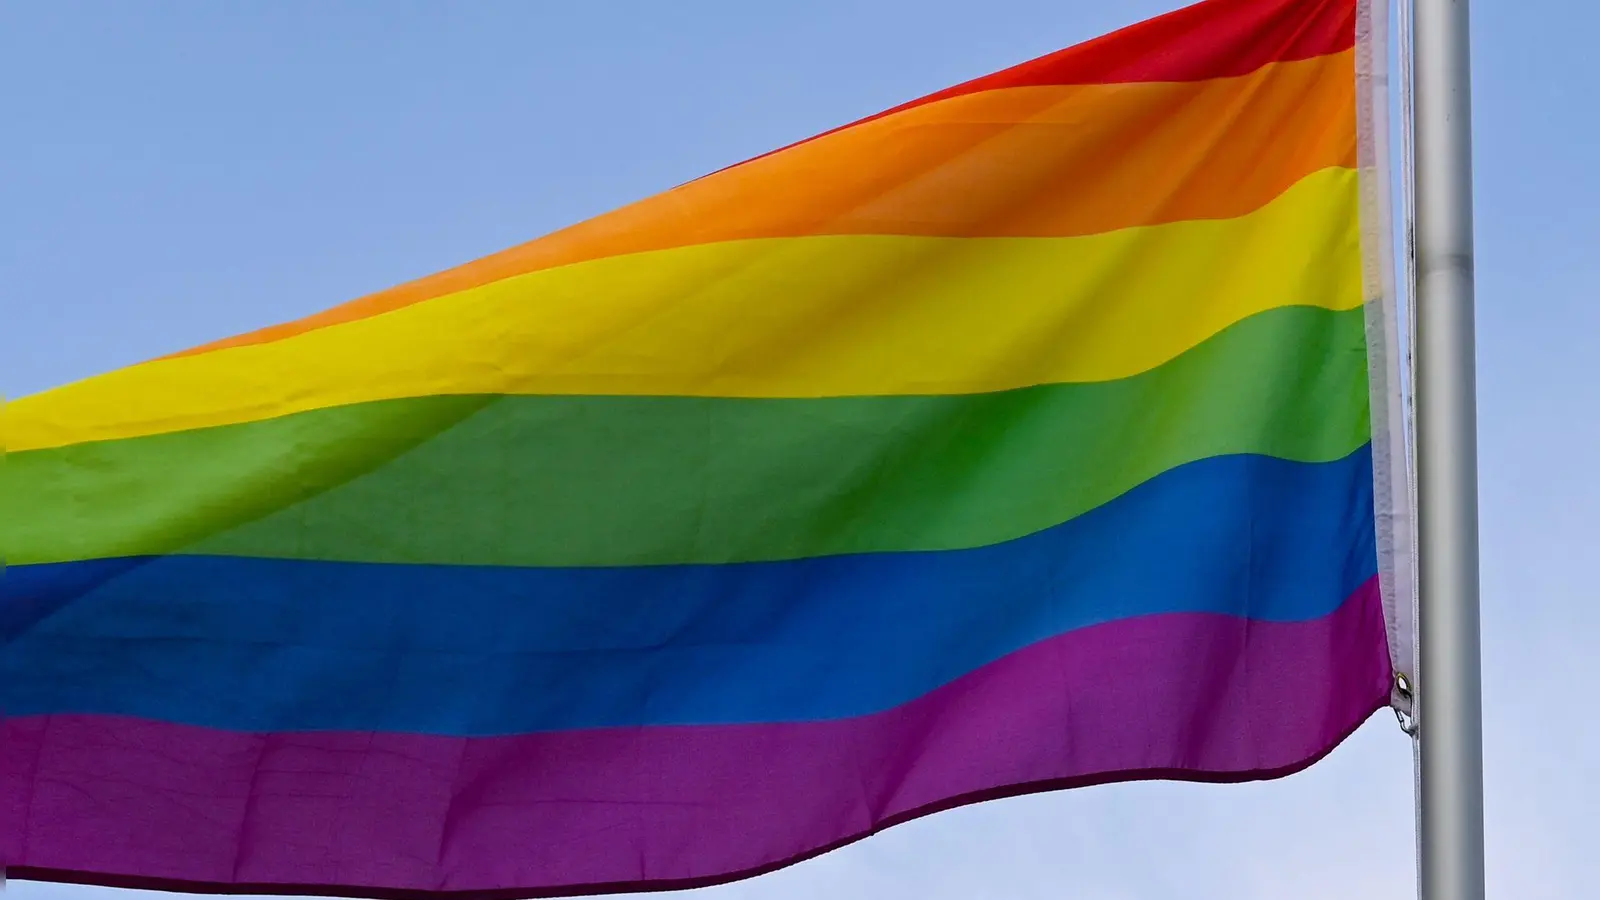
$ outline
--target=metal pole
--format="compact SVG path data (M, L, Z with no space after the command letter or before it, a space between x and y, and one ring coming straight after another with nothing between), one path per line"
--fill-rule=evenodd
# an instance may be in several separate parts
M1419 828L1421 893L1423 900L1484 900L1483 822L1473 252L1468 0L1413 0L1416 185L1416 423L1418 494L1420 769Z

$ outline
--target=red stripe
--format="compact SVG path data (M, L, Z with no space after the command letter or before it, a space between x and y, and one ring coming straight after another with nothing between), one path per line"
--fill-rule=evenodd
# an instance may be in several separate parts
M1354 46L1356 0L1209 0L1130 26L1089 41L925 97L909 106L978 91L1025 86L1199 80L1242 76L1271 63L1301 60L1342 51Z
M1242 76L1271 63L1302 60L1347 50L1354 45L1357 0L1207 0L1018 65L937 92L752 158L759 159L846 129L925 104L988 90L1036 86L1144 82L1183 82Z

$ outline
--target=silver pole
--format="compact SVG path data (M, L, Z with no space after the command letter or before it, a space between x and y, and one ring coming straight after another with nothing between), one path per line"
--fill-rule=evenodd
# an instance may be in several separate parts
M1483 820L1473 253L1469 41L1467 0L1413 0L1416 181L1416 424L1418 493L1420 769L1419 826L1421 896L1425 900L1481 900L1485 897Z

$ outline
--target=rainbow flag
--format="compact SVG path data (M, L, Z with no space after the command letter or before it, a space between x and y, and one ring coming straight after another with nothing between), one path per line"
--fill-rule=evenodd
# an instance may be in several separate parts
M1366 0L1211 0L806 140L541 239L324 312L16 400L5 409L5 569L0 617L0 856L15 877L214 890L393 896L440 891L516 896L703 884L766 871L941 808L1003 795L1128 779L1250 780L1309 766L1390 699L1395 673L1409 671L1406 530L1394 431L1394 358L1373 22Z

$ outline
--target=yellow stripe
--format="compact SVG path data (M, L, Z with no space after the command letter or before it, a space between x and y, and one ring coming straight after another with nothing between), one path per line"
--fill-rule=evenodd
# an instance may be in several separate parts
M376 316L272 342L146 363L17 401L9 411L11 450L22 450L241 422L361 401L436 394L602 394L785 397L971 393L1044 383L1110 380L1154 368L1249 315L1285 304L1350 309L1361 303L1356 171L1333 167L1307 177L1264 208L1236 219L1183 222L1067 238L953 238L851 235L733 241L613 257L529 273Z

